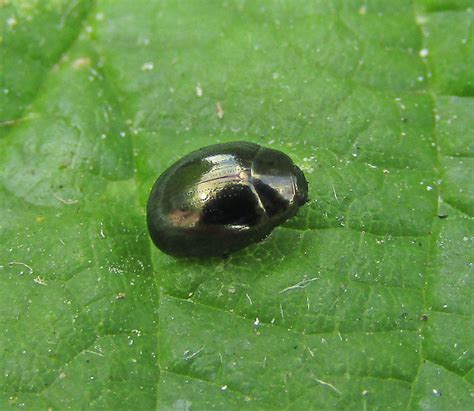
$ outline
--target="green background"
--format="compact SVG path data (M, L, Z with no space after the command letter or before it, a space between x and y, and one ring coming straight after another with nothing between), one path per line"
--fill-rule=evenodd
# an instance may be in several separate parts
M1 0L0 179L0 409L196 409L463 410L474 409L473 253L474 211L474 4L472 0L167 1L103 0ZM293 220L275 230L270 238L224 260L188 261L170 258L153 248L146 231L144 209L150 187L160 173L188 151L213 143L245 139L284 151L307 173L311 200Z

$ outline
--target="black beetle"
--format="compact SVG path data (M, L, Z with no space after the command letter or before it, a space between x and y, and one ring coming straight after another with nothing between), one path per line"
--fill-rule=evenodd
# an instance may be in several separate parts
M147 206L147 223L150 235L155 245L165 253L176 256L224 256L241 249L268 236L274 228L295 215L300 206L306 203L308 198L308 184L303 173L286 154L276 150L262 147L250 142L239 141L208 146L192 152L182 158L165 171L156 181L151 191Z

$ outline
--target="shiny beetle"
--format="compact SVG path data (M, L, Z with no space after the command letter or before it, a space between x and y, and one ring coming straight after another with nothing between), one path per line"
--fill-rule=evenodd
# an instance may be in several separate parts
M165 171L156 181L151 191L147 206L147 222L150 235L156 246L165 253L176 256L224 256L261 240L268 236L274 228L295 215L300 206L306 203L308 198L308 185L303 173L286 154L248 142L238 141L205 147L187 154Z

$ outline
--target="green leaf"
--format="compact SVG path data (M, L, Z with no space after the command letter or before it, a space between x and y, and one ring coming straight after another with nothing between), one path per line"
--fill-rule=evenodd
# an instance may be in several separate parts
M0 2L2 24L0 156L0 408L53 409L326 409L467 410L474 408L473 342L474 124L473 13L471 0L327 1L163 1L159 2L58 0L40 1L9 0ZM268 239L226 259L185 260L168 257L152 246L145 228L145 206L150 187L160 173L187 152L212 143L243 139L285 151L303 168L309 180L311 201L295 218L275 230Z

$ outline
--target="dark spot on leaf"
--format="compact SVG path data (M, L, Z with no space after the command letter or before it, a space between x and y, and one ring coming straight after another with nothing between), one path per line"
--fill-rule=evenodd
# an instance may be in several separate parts
M428 316L426 314L422 314L420 317L421 322L422 321L426 321L428 320Z

